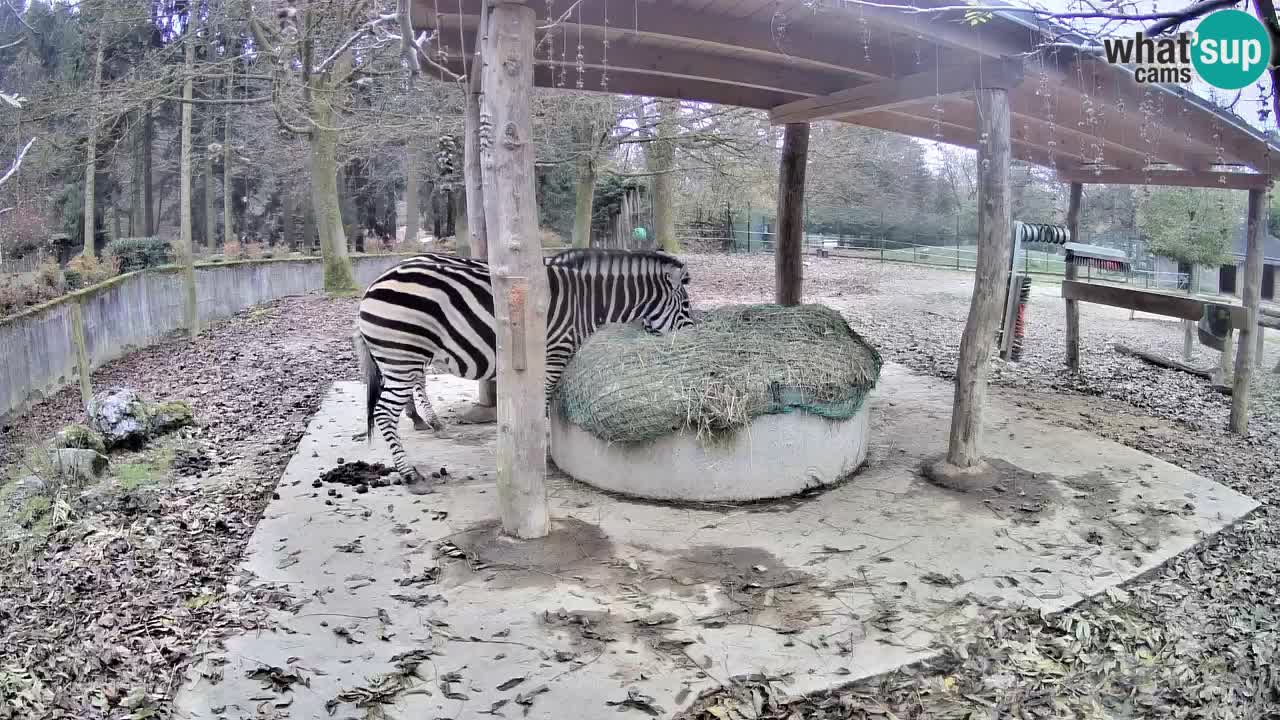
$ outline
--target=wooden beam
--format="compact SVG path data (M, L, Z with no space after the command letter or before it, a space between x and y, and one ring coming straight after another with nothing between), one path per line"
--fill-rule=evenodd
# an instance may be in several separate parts
M578 9L562 27L574 34L571 43L576 43L576 32L580 24L586 36L599 37L607 23L611 43L625 35L681 39L707 47L720 46L772 56L786 62L802 62L844 72L854 72L873 80L891 75L893 63L877 48L868 62L865 53L852 53L845 38L819 39L807 33L798 37L778 33L770 20L729 22L723 15L673 6L667 3L637 2L633 0L592 0L578 4ZM449 7L437 15L432 0L413 0L414 28L424 30L434 29L438 19L440 27L457 30L460 12L463 27L472 26L483 0L463 0L449 3ZM447 31L444 35L448 44L453 42Z
M530 6L502 1L492 7L483 49L482 105L480 115L490 120L493 133L480 141L486 228L490 236L488 252L494 295L499 393L497 407L497 478L499 513L505 533L524 539L545 537L550 529L545 487L546 444L545 387L546 336L549 289L538 233L531 112L536 14Z
M1103 59L1080 54L1060 68L1052 65L1046 68L1052 78L1051 93L1062 87L1070 88L1081 96L1088 95L1095 107L1106 107L1108 116L1115 117L1114 109L1123 103L1130 124L1136 127L1143 119L1142 104L1148 93L1156 108L1151 117L1148 137L1164 134L1173 142L1187 146L1190 152L1204 156L1211 162L1215 160L1216 152L1213 137L1216 122L1221 133L1224 161L1252 166L1264 157L1266 147L1259 141L1249 139L1242 130L1233 129L1204 109L1188 105L1185 113L1175 106L1188 102L1179 96L1154 87L1140 85L1132 80L1132 74L1123 68L1110 65ZM1167 157L1157 158L1198 169ZM1135 134L1135 143L1141 141Z
M1069 373L1077 374L1080 370L1079 306L1077 300L1069 299L1065 301L1066 309L1066 362ZM1072 182L1069 191L1069 203L1066 218L1066 225L1071 241L1076 241L1079 236L1079 219L1081 210L1083 186L1077 182ZM1077 266L1070 262L1066 264L1065 277L1069 282L1077 279Z
M1008 91L1000 88L984 88L977 92L978 118L978 246L974 290L959 352L950 436L946 464L962 472L983 466L981 452L982 414L986 395L990 356L997 327L1011 248L1011 191L1009 180L1011 149Z
M1203 317L1205 306L1222 306L1231 314L1233 327L1240 327L1246 318L1242 307L1209 302L1185 295L1176 295L1134 288L1068 280L1064 280L1061 286L1064 299L1111 306L1186 320L1198 321Z
M838 116L845 120L867 113L963 93L971 93L979 86L1009 88L1022 82L1023 68L1021 61L1004 60L953 67L883 80L821 96L792 102L772 109L769 118L774 125L799 122L809 122Z
M646 36L624 33L609 33L618 35L606 52L601 42L584 44L582 51L582 68L599 71L638 74L694 80L808 96L824 94L832 90L866 82L863 76L848 70L836 71L825 66L813 67L777 59L729 57L701 47L685 48L644 42ZM564 70L566 89L576 89L578 61L576 48L562 56L558 46L536 53L535 61L540 67L553 65ZM475 30L468 28L462 31L462 44L466 47L474 47ZM459 53L450 45L450 58ZM583 89L598 90L598 86Z
M972 126L965 126L953 121L959 118L952 118L938 123L936 131L933 120L897 111L887 111L858 116L855 120L855 124L899 133L923 139L937 141L968 148L975 148L977 133ZM1025 142L1014 137L1011 141L1014 158L1046 166L1075 167L1084 159L1062 150L1052 152L1033 142Z
M805 123L788 123L785 127L779 173L779 182L777 200L777 241L775 247L775 302L780 305L797 305L801 302L803 274L802 259L804 223L803 213L809 132L809 125Z
M1247 245L1244 280L1241 296L1246 321L1239 327L1239 345L1236 356L1232 402L1229 425L1231 431L1244 436L1248 431L1249 395L1255 362L1256 344L1256 333L1261 331L1258 325L1263 265L1263 240L1265 233L1266 192L1262 189L1249 190L1248 204Z
M1107 169L1099 171L1082 169L1058 171L1058 179L1063 182L1119 185L1147 185L1216 188L1238 190L1266 189L1274 178L1264 174L1231 172L1161 170L1113 170Z

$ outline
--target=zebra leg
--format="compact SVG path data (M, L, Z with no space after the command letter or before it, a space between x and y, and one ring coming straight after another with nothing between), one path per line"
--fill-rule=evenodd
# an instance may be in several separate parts
M438 417L430 401L426 381L428 376L424 371L420 383L416 389L420 394L424 413L421 417L412 401L408 406L414 408L411 414L416 430L423 431L429 430L438 432L444 429L444 424Z
M429 482L409 463L399 436L398 421L406 402L412 403L415 383L387 382L383 387L374 411L374 422L391 451L395 467L407 485L423 483L428 493L430 490Z

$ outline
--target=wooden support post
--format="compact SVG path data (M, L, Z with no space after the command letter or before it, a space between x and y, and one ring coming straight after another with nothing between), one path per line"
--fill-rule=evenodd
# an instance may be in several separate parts
M1247 244L1244 281L1241 296L1245 312L1245 320L1239 329L1239 346L1236 354L1235 371L1229 427L1232 432L1239 434L1248 434L1249 390L1253 374L1254 358L1256 347L1255 334L1261 330L1258 325L1263 267L1263 251L1262 246L1264 233L1265 191L1261 189L1249 190L1248 203Z
M494 288L499 393L497 405L497 478L500 516L505 533L524 539L546 537L550 528L545 486L547 432L545 413L545 351L549 290L538 232L531 111L536 13L530 6L502 1L491 8L486 36L483 42L483 92L479 115L484 132L479 138L488 255Z
M469 247L473 257L488 258L488 242L486 228L485 207L479 144L482 67L482 44L486 35L488 2L481 4L479 32L470 68L464 116L464 181L466 192L466 220L469 233ZM481 380L478 385L477 403L460 416L460 422L477 424L493 422L496 418L496 380Z
M1011 200L1009 178L1011 147L1009 93L1006 88L983 88L977 92L978 142L978 244L975 280L970 309L959 352L948 452L944 458L926 467L926 474L937 483L959 489L970 489L988 484L991 480L989 468L982 460L980 444L990 358L999 321L1005 286L1003 282L1009 270L1011 243Z
M775 302L781 305L797 305L801 303L803 278L804 187L809 137L809 123L786 123L780 163L777 208L778 227L775 248Z
M1066 303L1066 364L1069 372L1075 374L1080 372L1080 348L1079 305L1077 301L1068 299ZM1082 200L1083 184L1079 182L1071 182L1069 193L1069 204L1066 219L1066 225L1071 242L1079 242L1079 221ZM1077 268L1074 263L1068 262L1065 267L1065 280L1077 280Z

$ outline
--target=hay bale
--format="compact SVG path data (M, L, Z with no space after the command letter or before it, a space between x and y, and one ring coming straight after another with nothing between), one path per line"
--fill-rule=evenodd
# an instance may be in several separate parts
M852 418L878 380L882 364L880 355L848 325L839 313L824 306L741 305L711 310L699 325L656 337L633 325L613 325L600 329L579 349L566 368L554 394L554 409L566 420L609 442L644 442L678 431L694 431L700 439L731 432L761 415L802 411L833 419Z

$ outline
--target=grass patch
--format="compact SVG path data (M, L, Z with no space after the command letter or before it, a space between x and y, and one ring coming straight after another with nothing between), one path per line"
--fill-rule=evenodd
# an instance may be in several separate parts
M157 484L166 479L173 465L175 454L175 448L171 446L163 446L147 450L134 457L131 462L121 462L113 463L110 475L122 490L131 491Z

